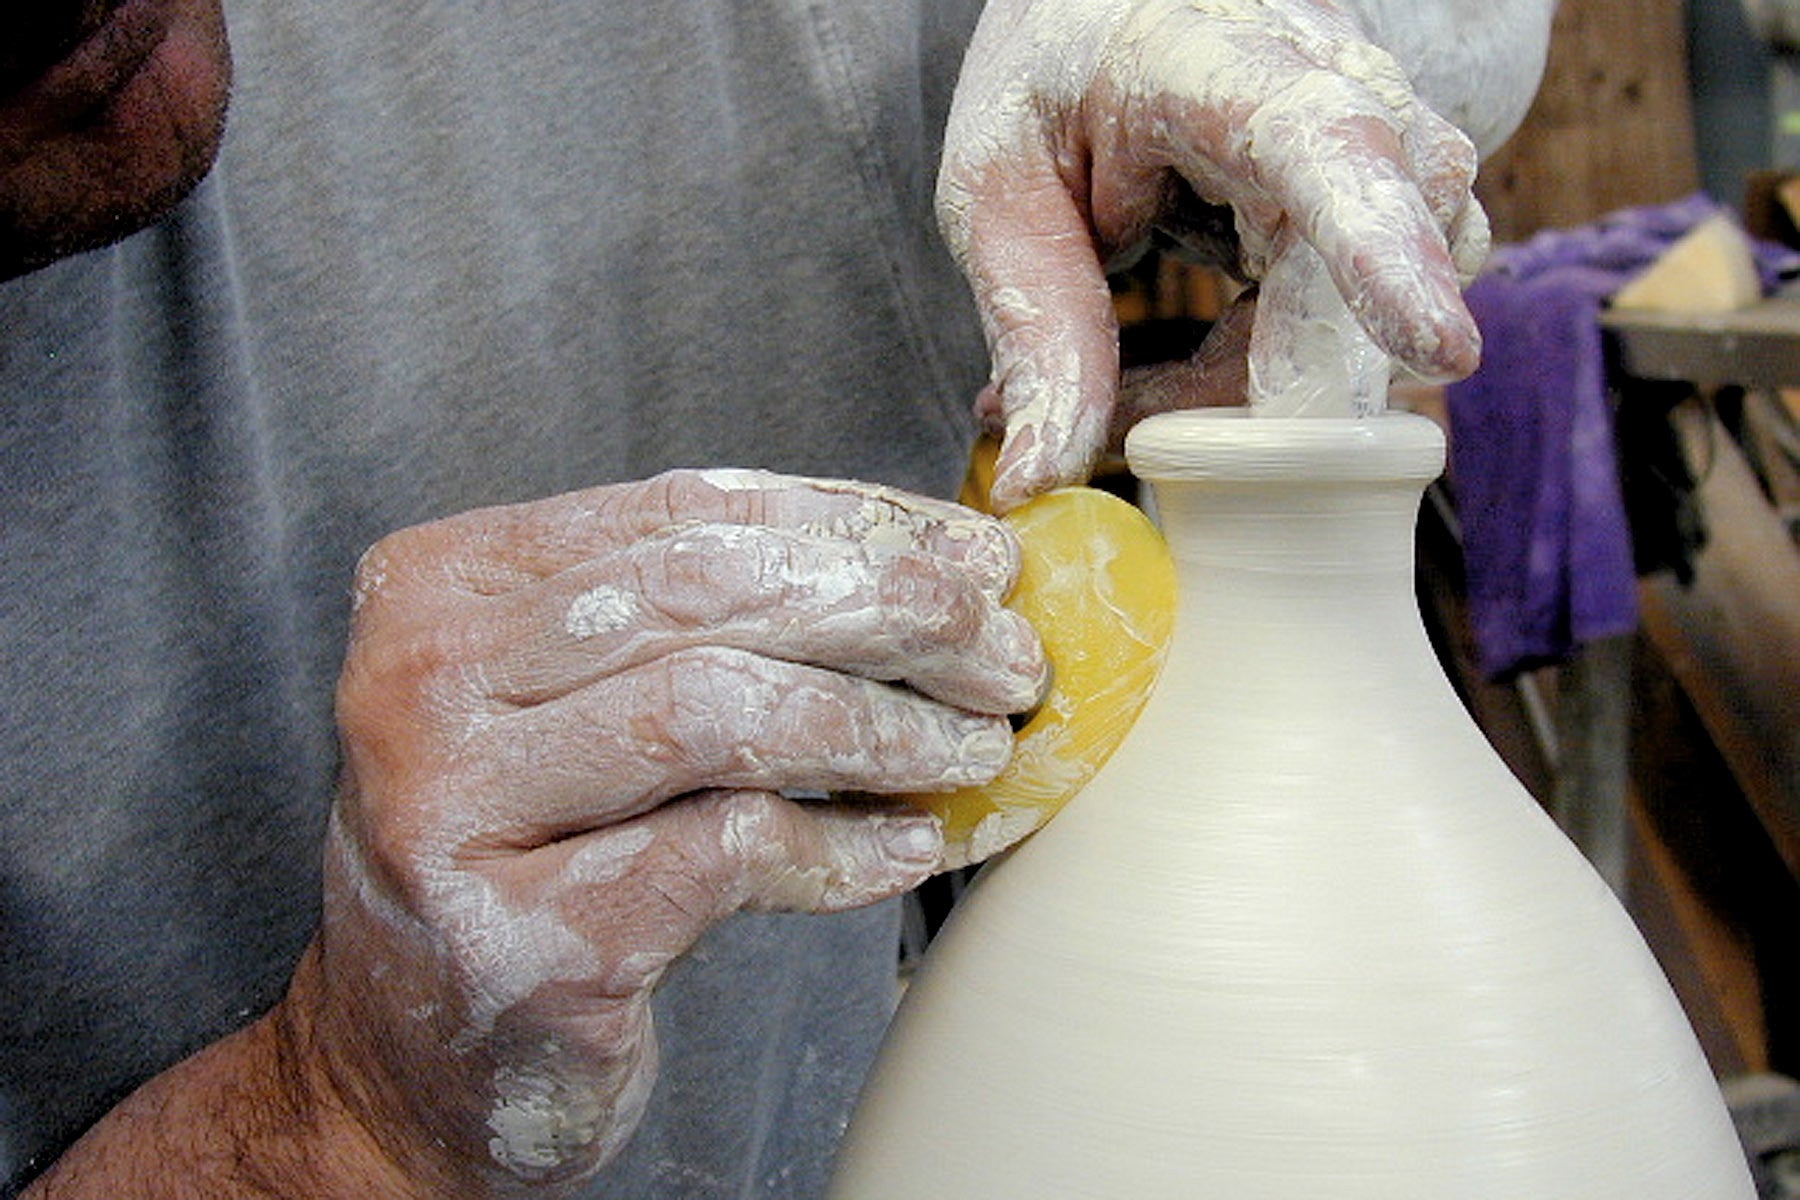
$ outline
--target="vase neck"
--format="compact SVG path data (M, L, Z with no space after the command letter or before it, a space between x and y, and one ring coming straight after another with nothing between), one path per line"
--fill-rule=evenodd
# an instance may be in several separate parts
M1390 579L1410 586L1415 521L1423 483L1411 480L1318 483L1307 481L1164 480L1153 484L1156 511L1187 587L1196 586L1205 578L1225 573L1256 578L1269 575L1273 586L1289 588L1294 577Z
M1413 524L1422 490L1444 466L1444 438L1436 424L1413 414L1385 413L1365 418L1267 418L1247 416L1242 409L1204 409L1163 414L1140 423L1129 436L1127 451L1132 470L1154 487L1159 512L1178 559L1230 569L1333 574L1411 571Z
M1153 486L1157 511L1181 575L1183 611L1205 609L1209 621L1260 620L1278 627L1329 615L1336 625L1351 606L1392 612L1367 618L1392 632L1392 622L1417 621L1412 591L1416 515L1423 488L1442 468L1444 447L1442 432L1427 419L1398 412L1357 419L1249 417L1238 410L1196 410L1153 417L1135 428L1127 448L1132 468Z

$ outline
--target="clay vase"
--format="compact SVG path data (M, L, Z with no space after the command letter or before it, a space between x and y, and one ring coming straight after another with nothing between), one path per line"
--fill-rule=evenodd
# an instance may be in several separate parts
M1047 827L979 875L911 983L845 1139L831 1195L836 1200L1096 1200L1753 1200L1748 1168L1708 1067L1665 979L1613 894L1494 755L1439 671L1414 603L1412 531L1422 490L1443 466L1443 438L1423 417L1265 418L1213 410L1160 416L1137 427L1127 448L1134 471L1149 481L1181 575L1180 615L1168 665L1136 726L1091 784Z

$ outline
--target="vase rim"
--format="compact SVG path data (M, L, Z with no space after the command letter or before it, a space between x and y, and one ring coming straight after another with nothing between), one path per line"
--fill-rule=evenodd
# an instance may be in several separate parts
M1255 415L1246 407L1181 410L1154 415L1137 424L1126 437L1126 457L1132 472L1145 480L1310 480L1320 482L1429 481L1441 473L1445 460L1445 436L1437 424L1424 416L1402 411L1387 411L1363 417L1270 417Z

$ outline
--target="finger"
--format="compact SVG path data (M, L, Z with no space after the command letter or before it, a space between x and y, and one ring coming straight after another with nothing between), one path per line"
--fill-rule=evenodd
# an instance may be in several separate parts
M1034 161L1002 156L979 166L948 169L939 196L948 236L970 282L988 341L993 372L989 400L998 406L1006 430L991 497L995 510L1004 512L1045 489L1086 480L1101 449L1118 376L1116 317L1086 216L1045 152Z
M1441 380L1468 374L1479 358L1480 335L1461 297L1457 268L1443 233L1416 182L1403 165L1398 138L1382 113L1372 112L1355 87L1336 77L1322 76L1313 89L1292 89L1264 104L1250 120L1251 138L1269 149L1255 163L1260 179L1322 256L1341 294L1375 342L1422 377ZM1337 115L1320 122L1317 105Z
M1474 144L1455 126L1416 101L1409 108L1403 128L1403 147L1427 204L1446 237L1460 283L1466 286L1479 271L1491 249L1487 215L1472 191L1480 162Z
M1272 36L1264 20L1214 28L1199 12L1163 13L1154 33L1127 40L1133 52L1120 69L1126 90L1159 98L1135 119L1200 197L1236 209L1248 267L1261 276L1286 225L1298 228L1324 257L1337 287L1377 343L1421 375L1443 378L1472 370L1480 341L1460 295L1458 268L1443 230L1459 222L1473 168L1472 147L1445 124L1427 119L1392 56L1356 37L1298 25L1286 36Z
M373 597L398 591L405 607L442 594L493 595L526 585L649 536L695 523L775 527L877 547L933 554L962 566L979 584L998 598L1010 589L1017 567L1017 550L1003 526L957 505L871 484L793 477L747 469L675 470L647 480L580 491L528 503L477 510L393 534L371 549L358 569L358 608Z
M725 646L885 681L899 681L944 702L989 714L1024 711L1041 695L1047 668L1038 639L1026 620L1007 609L959 566L932 555L878 550L864 542L844 544L780 530L714 524L666 531L484 604L476 617L496 630L483 673L496 699L514 705L540 704L610 675L690 647Z
M1012 732L1005 718L972 713L928 700L902 688L728 649L705 648L680 651L542 705L488 721L471 731L460 755L468 771L455 790L482 797L483 843L499 849L526 848L641 813L677 795L712 787L794 791L926 792L988 782L1011 757Z
M943 838L937 819L916 810L797 802L761 789L718 789L685 796L635 820L574 836L501 865L498 870L509 893L553 897L563 925L596 948L590 960L600 964L592 986L606 996L627 997L656 986L667 968L712 925L737 911L837 912L870 904L914 888L942 863Z

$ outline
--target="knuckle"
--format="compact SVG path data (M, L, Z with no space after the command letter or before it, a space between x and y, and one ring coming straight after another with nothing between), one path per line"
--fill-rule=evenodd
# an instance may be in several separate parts
M687 790L708 786L743 787L782 786L794 765L826 746L843 743L843 704L835 689L833 674L766 659L750 652L711 646L680 651L665 658L652 702L646 706L649 733L666 757L665 768L672 777L689 781Z
M359 623L373 619L379 614L378 602L385 600L395 580L396 564L407 557L404 537L400 534L391 534L370 545L359 557L352 577L351 600L352 614Z
M766 870L785 858L780 849L792 835L792 817L778 797L766 791L742 790L718 793L710 798L714 820L719 831L719 845L726 859L739 870Z
M1468 192L1473 186L1478 176L1480 165L1479 153L1474 143L1462 131L1452 126L1445 131L1445 154L1448 164L1447 172L1451 188L1459 195Z
M720 488L721 471L696 468L677 468L660 473L647 481L646 486L656 495L671 518L679 520L689 513L714 508Z
M737 790L710 794L705 801L709 809L704 825L716 840L716 849L709 847L707 851L717 865L718 877L715 882L718 905L727 911L755 907L772 886L779 886L797 874L808 874L797 865L818 858L817 846L808 846L809 834L806 825L787 801L771 791Z
M720 801L726 793L705 793L681 801L681 836L665 838L657 856L634 881L633 897L623 923L633 930L637 951L615 963L614 978L622 988L652 984L667 964L707 927L742 904L746 863L730 831L734 821L753 827L765 820L752 803L739 808L736 799Z
M643 600L669 623L683 627L707 627L726 620L757 592L762 575L760 555L752 533L719 526L704 526L677 530L639 544L634 559L638 590Z
M631 721L633 737L647 753L660 753L672 763L704 777L728 767L736 752L746 712L757 705L748 686L755 674L748 654L714 646L681 649L665 657L642 681L643 692Z
M643 506L669 523L679 523L701 509L713 490L705 484L702 471L686 468L681 468L660 473L644 481L639 490Z
M336 691L338 721L347 737L369 737L404 726L413 720L441 718L466 709L479 700L484 687L477 654L462 631L450 623L416 619L358 628L353 635Z
M358 846L363 872L403 911L415 915L424 913L429 905L429 890L422 880L416 859L416 843L406 821L392 808L365 813Z
M1356 84L1369 89L1391 107L1400 108L1410 103L1413 93L1407 74L1397 58L1385 48L1363 39L1346 39L1336 46L1330 61L1333 69Z
M719 468L678 468L653 476L642 485L645 500L669 525L678 525L698 519L713 520L722 512L731 519L753 524L763 523L772 509L774 500L791 480L762 470Z
M878 599L901 652L906 655L926 654L965 648L978 642L990 616L991 605L972 584L920 557L910 556L896 560L883 572L878 587Z
M432 690L434 682L451 673L461 658L461 649L449 632L432 623L418 623L402 627L388 626L379 631L356 638L350 649L350 658L357 668L359 676L384 693L420 694Z
M359 623L386 619L415 610L425 598L418 582L433 577L434 565L448 560L454 547L447 522L433 522L388 533L368 547L359 558L352 578L351 607Z

